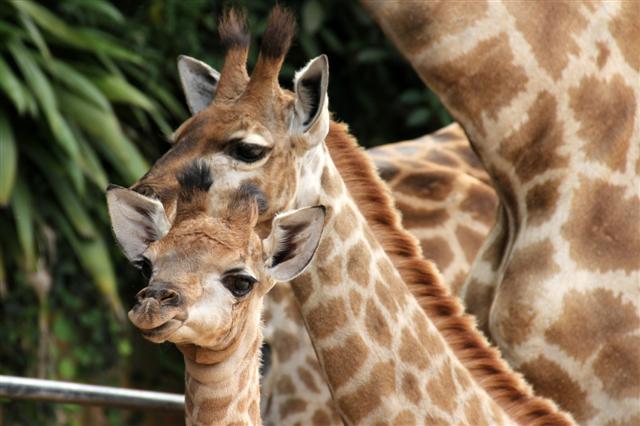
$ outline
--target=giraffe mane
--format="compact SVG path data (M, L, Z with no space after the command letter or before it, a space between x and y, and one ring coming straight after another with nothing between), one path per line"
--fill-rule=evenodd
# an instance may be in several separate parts
M515 420L520 423L535 425L568 424L568 419L552 401L534 395L531 388L518 373L513 371L475 326L475 318L465 313L461 302L451 294L443 282L439 273L432 263L424 258L417 240L403 228L400 216L386 186L378 175L371 160L348 132L348 125L331 121L330 128L326 141L330 154L346 185L379 242L392 261L411 292L445 339L457 357L469 371L476 382Z

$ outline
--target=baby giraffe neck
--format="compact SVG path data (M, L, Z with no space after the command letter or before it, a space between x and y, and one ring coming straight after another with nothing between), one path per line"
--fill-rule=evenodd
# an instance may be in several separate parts
M227 356L222 352L192 345L178 346L184 355L185 365L185 422L187 426L230 425L261 425L260 410L259 372L260 360L259 349L262 343L262 334L259 330L251 335L243 338L231 355Z

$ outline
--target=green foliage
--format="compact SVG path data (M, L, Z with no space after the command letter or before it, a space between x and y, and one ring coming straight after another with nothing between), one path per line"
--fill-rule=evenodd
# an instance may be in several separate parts
M162 82L147 80L149 65L141 54L131 49L126 33L127 23L117 8L105 0L67 0L45 4L22 0L0 2L0 294L0 335L6 338L0 348L0 373L28 376L41 375L51 378L120 385L132 351L120 295L124 275L115 273L125 264L110 235L104 192L109 181L127 185L145 173L151 163L145 157L156 156L164 135L185 116L174 117L164 105L180 115L179 102L161 88ZM8 409L8 423L29 424L51 423L52 411L73 423L75 408L42 407L34 409ZM104 370L110 366L115 370L109 374Z

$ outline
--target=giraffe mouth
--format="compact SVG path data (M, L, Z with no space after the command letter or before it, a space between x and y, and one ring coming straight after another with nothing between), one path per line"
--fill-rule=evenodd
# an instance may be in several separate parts
M161 343L165 341L176 331L184 324L185 320L177 319L174 318L169 320L163 324L153 328L149 329L140 329L143 337L155 343Z

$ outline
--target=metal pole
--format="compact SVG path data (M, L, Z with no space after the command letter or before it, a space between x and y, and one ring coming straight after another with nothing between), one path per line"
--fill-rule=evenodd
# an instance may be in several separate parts
M0 375L0 396L14 399L35 400L66 403L72 403L88 405L113 406L128 408L174 410L179 411L184 410L184 395L175 394L82 384L58 381L26 378Z

